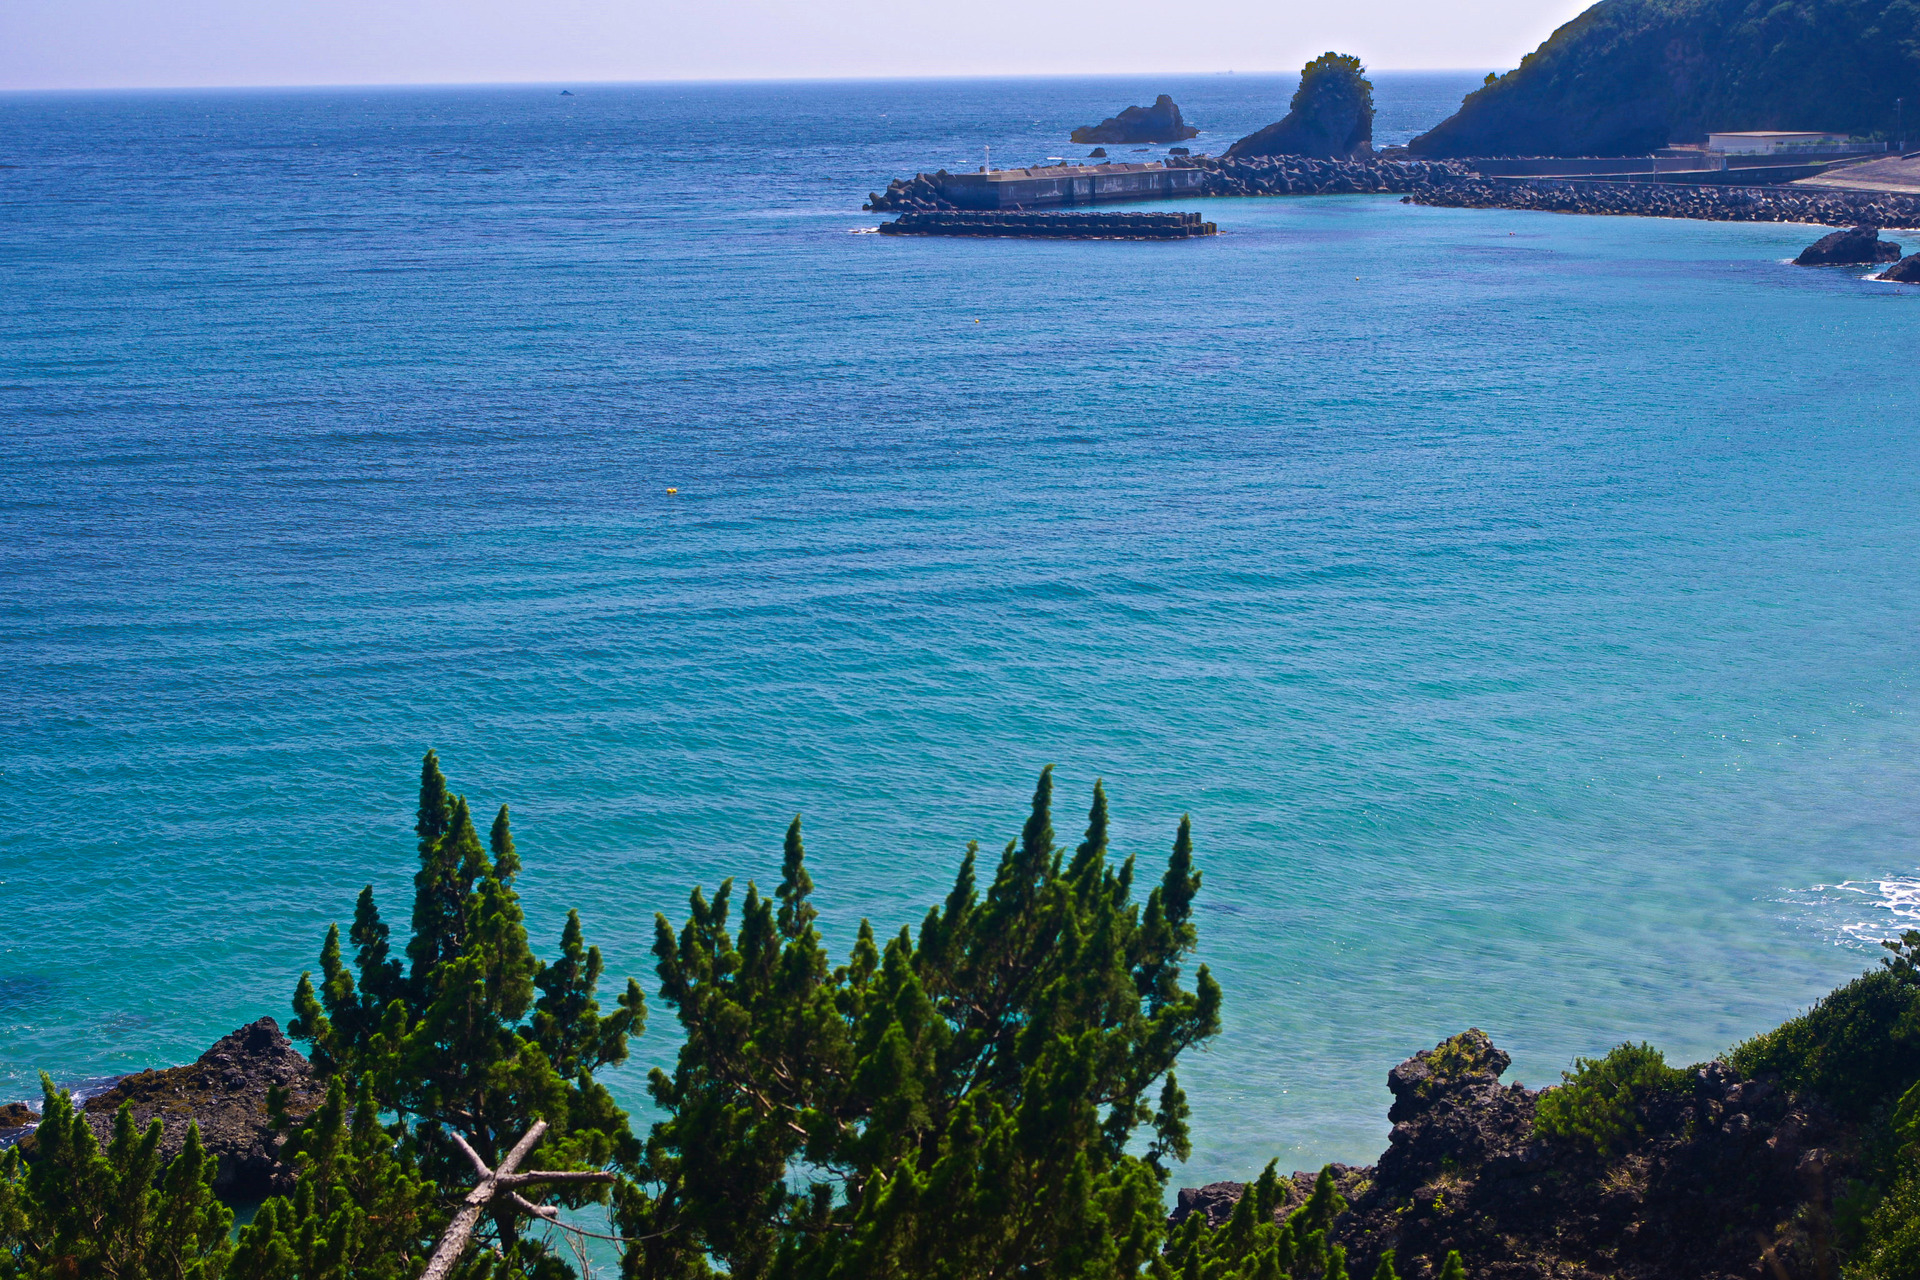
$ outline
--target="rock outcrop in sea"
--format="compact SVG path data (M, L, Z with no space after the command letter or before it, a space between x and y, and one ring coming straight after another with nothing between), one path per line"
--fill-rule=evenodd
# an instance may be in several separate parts
M1511 1059L1475 1028L1415 1055L1389 1073L1392 1129L1388 1148L1373 1167L1331 1166L1349 1208L1334 1223L1333 1238L1348 1249L1349 1274L1370 1276L1384 1250L1395 1249L1400 1276L1424 1280L1451 1249L1461 1251L1471 1275L1502 1280L1721 1280L1778 1275L1833 1275L1833 1259L1819 1229L1850 1169L1848 1133L1826 1109L1763 1080L1742 1079L1723 1062L1695 1069L1689 1093L1667 1099L1628 1148L1611 1154L1539 1135L1534 1124L1539 1092L1499 1081ZM1197 1211L1222 1224L1245 1189L1242 1183L1220 1183L1180 1191L1175 1219ZM1295 1173L1282 1216L1311 1192L1314 1174Z
M0 1148L12 1145L31 1130L38 1123L39 1115L25 1103L17 1101L0 1105Z
M1235 142L1225 154L1230 157L1297 156L1342 159L1370 154L1373 114L1372 88L1358 58L1329 52L1306 65L1285 118Z
M276 1158L284 1139L269 1126L266 1091L274 1085L286 1091L285 1109L291 1118L308 1114L324 1100L324 1089L315 1079L309 1062L289 1042L274 1019L264 1017L221 1038L192 1064L136 1073L86 1101L83 1113L104 1147L111 1139L116 1114L123 1102L131 1102L135 1127L143 1129L153 1117L163 1120L162 1159L169 1162L182 1148L190 1121L199 1124L203 1145L218 1162L214 1188L223 1199L246 1202L292 1191L294 1171Z
M1920 252L1902 258L1875 278L1881 280L1902 283L1920 284Z
M1796 257L1795 264L1804 266L1857 265L1898 261L1902 256L1898 243L1880 240L1878 227L1862 226L1831 233L1821 238Z
M1186 124L1179 108L1167 94L1160 94L1150 107L1131 106L1095 125L1078 127L1072 131L1071 140L1076 143L1153 143L1181 141L1198 136L1198 129Z

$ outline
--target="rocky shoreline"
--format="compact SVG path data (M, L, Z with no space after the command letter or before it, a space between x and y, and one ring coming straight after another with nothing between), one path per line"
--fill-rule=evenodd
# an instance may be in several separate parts
M129 1074L83 1103L82 1113L103 1149L111 1141L117 1113L123 1103L130 1103L136 1130L144 1130L153 1119L162 1120L161 1160L169 1163L184 1147L189 1123L198 1123L204 1148L216 1161L214 1192L229 1202L250 1203L293 1191L294 1170L277 1158L285 1139L268 1122L268 1090L276 1086L284 1091L286 1113L291 1119L308 1115L325 1097L307 1059L289 1042L274 1019L264 1017L219 1039L192 1064ZM0 1106L0 1135L16 1139L24 1151L32 1152L31 1128L39 1117L23 1103Z
M1835 1215L1868 1157L1872 1134L1772 1077L1748 1078L1720 1060L1677 1073L1682 1086L1656 1100L1625 1144L1611 1150L1541 1129L1542 1092L1500 1082L1511 1059L1482 1032L1471 1028L1397 1065L1387 1076L1392 1127L1387 1148L1372 1166L1328 1165L1322 1174L1299 1170L1279 1184L1276 1222L1307 1202L1319 1177L1328 1174L1346 1204L1333 1220L1328 1241L1346 1249L1347 1275L1370 1276L1389 1250L1405 1280L1432 1280L1450 1251L1468 1258L1475 1280L1754 1280L1833 1275L1839 1258L1834 1236ZM230 1203L247 1203L293 1190L294 1170L276 1158L284 1139L268 1122L268 1089L284 1089L288 1116L306 1115L322 1098L310 1066L268 1017L226 1035L191 1065L133 1074L86 1102L83 1113L103 1145L110 1140L117 1110L130 1102L136 1127L163 1120L162 1159L177 1155L192 1120L218 1165L214 1191ZM1248 1191L1247 1183L1219 1182L1180 1190L1170 1220L1176 1227L1193 1214L1224 1226ZM26 1124L36 1117L17 1103L0 1110L0 1123Z
M1463 1253L1476 1280L1738 1280L1833 1274L1835 1258L1828 1232L1836 1194L1858 1162L1860 1137L1817 1102L1796 1097L1771 1081L1743 1079L1722 1061L1694 1070L1690 1095L1669 1098L1630 1148L1610 1155L1539 1135L1534 1121L1540 1092L1499 1082L1510 1058L1475 1028L1415 1055L1389 1073L1392 1129L1388 1148L1372 1167L1329 1166L1348 1206L1335 1221L1331 1237L1348 1249L1348 1274L1370 1276L1385 1250L1394 1249L1400 1276L1426 1280L1449 1250ZM1174 1220L1198 1213L1221 1225L1245 1192L1245 1184L1228 1182L1180 1190ZM1315 1184L1314 1173L1293 1173L1277 1217L1303 1203Z

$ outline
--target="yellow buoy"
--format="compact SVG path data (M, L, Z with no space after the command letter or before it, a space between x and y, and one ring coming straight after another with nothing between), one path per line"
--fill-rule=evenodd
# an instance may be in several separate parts
M677 487L670 487L665 491L670 495L679 493Z

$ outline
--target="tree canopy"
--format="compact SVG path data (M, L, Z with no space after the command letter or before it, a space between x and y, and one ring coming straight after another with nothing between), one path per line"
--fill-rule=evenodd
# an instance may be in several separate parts
M1188 1103L1174 1071L1180 1055L1219 1033L1222 993L1204 964L1188 970L1197 941L1193 825L1183 816L1158 874L1136 885L1136 859L1111 855L1105 788L1095 783L1082 839L1070 849L1054 843L1052 769L1041 772L1021 833L1007 843L983 887L977 846L969 844L946 899L885 940L864 920L843 963L829 959L798 817L788 828L777 887L694 889L683 925L655 919L658 984L684 1035L674 1068L649 1079L659 1118L642 1142L595 1073L623 1060L646 1015L636 982L603 1011L597 994L605 963L570 912L551 960L534 955L514 885L520 866L504 806L484 841L430 751L421 770L412 907L405 944L397 944L368 887L361 890L348 934L329 928L314 973L299 978L289 1033L308 1044L326 1094L312 1114L289 1118L283 1093L268 1099L295 1191L267 1200L235 1237L196 1129L179 1157L161 1169L159 1120L139 1135L125 1106L104 1153L79 1108L49 1082L32 1156L0 1155L0 1280L567 1280L576 1267L553 1243L559 1210L610 1199L609 1230L628 1280L974 1280L1005 1275L1051 1280L1345 1280L1345 1255L1329 1234L1344 1204L1330 1176L1287 1214L1272 1167L1219 1228L1194 1214L1170 1234L1164 1205L1170 1167L1189 1155Z
M1417 154L1439 157L1645 155L1672 142L1701 142L1709 131L1782 129L1835 131L1863 135L1894 130L1898 99L1905 98L1909 115L1920 98L1920 4L1912 0L1807 0L1785 5L1766 0L1602 0L1557 30L1514 69L1467 95L1458 112L1408 145Z
M1182 968L1197 939L1191 913L1201 879L1193 864L1190 822L1182 820L1163 873L1141 902L1134 900L1135 859L1109 859L1107 797L1096 783L1084 838L1071 852L1054 845L1051 769L1041 774L1022 833L1006 845L983 895L977 883L977 847L970 845L945 902L882 943L864 921L846 963L833 967L820 939L798 818L788 830L781 884L767 897L750 882L732 928L733 881L692 895L688 920L677 932L663 916L655 925L662 998L677 1011L686 1039L673 1073L655 1071L650 1090L667 1119L655 1127L619 1209L624 1234L644 1241L628 1259L631 1276L705 1276L716 1263L734 1278L1137 1275L1157 1254L1168 1163L1187 1155L1186 1103L1173 1069L1180 1052L1218 1033L1221 992L1203 964L1187 987Z

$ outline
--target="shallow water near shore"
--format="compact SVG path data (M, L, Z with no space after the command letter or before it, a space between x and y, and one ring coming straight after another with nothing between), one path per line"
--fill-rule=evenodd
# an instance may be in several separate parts
M1066 155L1065 130L1170 91L1213 149L1283 112L1288 83L1225 76L1182 80L454 89L0 96L0 502L0 893L0 1092L184 1060L286 997L365 881L405 920L417 758L431 744L478 807L512 803L531 923L546 948L575 904L615 975L650 977L651 918L725 875L777 879L782 828L799 811L836 949L866 914L883 930L917 922L975 836L991 851L1017 832L1036 771L1058 762L1060 842L1074 844L1093 777L1106 777L1121 850L1158 863L1183 811L1196 817L1203 951L1227 989L1227 1031L1180 1071L1195 1106L1191 1183L1377 1154L1392 1064L1470 1023L1489 1030L1529 1085L1628 1036L1697 1060L1777 1021L1871 961L1874 941L1914 918L1920 446L1906 361L1920 339L1920 294L1787 265L1812 228L1429 209L1373 197L1198 202L1222 234L1188 243L925 241L866 235L860 197L913 170ZM1382 140L1395 142L1443 116L1478 77L1378 77ZM660 1008L615 1088L639 1111L645 1067L672 1057L671 1017Z

